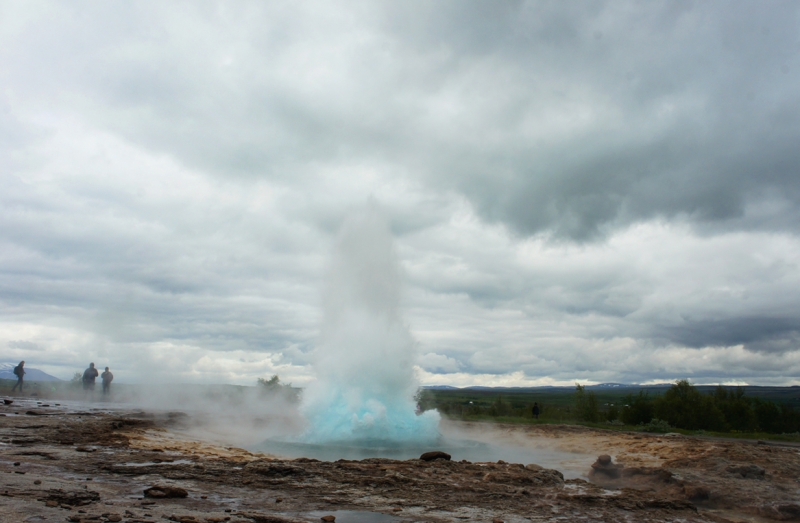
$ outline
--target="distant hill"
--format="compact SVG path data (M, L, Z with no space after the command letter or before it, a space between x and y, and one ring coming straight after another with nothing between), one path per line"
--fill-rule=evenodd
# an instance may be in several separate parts
M545 390L558 391L570 391L575 389L575 385L563 386L549 386L549 385L530 387L499 387L479 386L457 387L442 385L436 385L432 386L425 386L421 388L432 390L453 390L494 392L533 392ZM672 383L646 385L615 383L603 383L594 385L586 385L585 388L589 390L628 389L658 389L671 387Z
M38 369L25 366L25 372L24 379L26 382L43 381L63 381ZM17 376L13 373L13 369L16 367L17 363L0 363L0 379L16 380Z

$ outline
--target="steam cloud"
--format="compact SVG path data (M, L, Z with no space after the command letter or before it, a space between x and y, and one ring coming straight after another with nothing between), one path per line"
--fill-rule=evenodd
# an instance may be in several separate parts
M413 397L418 387L413 370L415 355L414 342L399 312L401 281L400 270L386 219L373 201L364 208L351 214L345 221L334 248L323 301L324 315L320 344L316 348L314 366L317 379L304 393L303 411L310 425L302 437L305 442L316 443L355 440L382 440L397 443L416 443L438 439L439 414L431 411L416 416Z

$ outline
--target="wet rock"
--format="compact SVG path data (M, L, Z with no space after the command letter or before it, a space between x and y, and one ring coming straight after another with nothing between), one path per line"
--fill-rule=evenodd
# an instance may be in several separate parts
M122 521L122 516L118 514L108 514L105 516L108 521L112 523L117 523L121 521Z
M759 515L775 520L782 521L793 521L800 520L800 505L793 503L784 503L782 504L767 505L759 507L758 512Z
M614 464L609 455L601 455L593 465L588 475L590 481L605 488L631 488L641 490L653 490L660 491L674 484L673 475L669 470L663 468L641 467L626 468L620 464Z
M710 496L710 491L708 488L701 486L683 485L684 493L689 500L696 502L701 501L708 500Z
M765 469L759 466L752 464L742 465L737 466L733 465L726 468L726 471L733 474L739 474L742 478L749 479L764 479L765 475Z
M96 502L100 500L100 496L97 492L88 490L66 491L59 489L50 489L43 500L56 502L60 506L69 506L71 507L87 505Z
M12 444L21 445L30 445L42 442L44 438L38 437L33 436L31 437L23 437L10 439Z
M696 507L691 503L687 501L678 499L649 499L643 502L644 508L659 509L664 509L674 511L680 511L684 510L696 512Z
M26 451L24 452L17 452L16 455L25 456L35 456L40 457L47 460L58 460L59 458L47 452L39 451Z
M184 498L188 496L188 492L184 488L162 485L156 485L144 490L144 494L146 497L158 499L169 498Z
M419 459L423 461L433 461L439 459L443 459L449 461L451 460L451 455L447 453L440 451L433 451L427 452L422 454Z
M638 467L626 468L622 467L621 474L622 478L628 479L641 480L646 478L655 481L666 483L671 483L673 475L669 470L659 468L643 467Z
M280 462L273 462L258 460L247 464L243 469L248 472L266 476L280 477L293 476L300 476L308 474L305 469L301 467L290 465Z
M620 477L623 466L621 465L612 463L612 458L608 455L601 455L597 458L596 462L591 465L591 470L589 473L589 478L593 480L597 479L601 481L607 479L616 479Z
M96 523L101 521L101 516L97 515L89 515L82 513L83 514L78 514L67 517L67 521L75 523Z
M322 522L331 523L335 522L335 516L331 515L327 515L320 518Z
M5 405L11 405L13 402L13 400L8 399L4 399L3 401Z
M533 482L538 485L562 485L566 482L563 475L560 471L553 469L545 469L534 476L542 482Z
M255 523L300 523L293 519L290 519L271 514L239 512L237 515L243 518L245 518ZM242 520L233 520L237 522Z

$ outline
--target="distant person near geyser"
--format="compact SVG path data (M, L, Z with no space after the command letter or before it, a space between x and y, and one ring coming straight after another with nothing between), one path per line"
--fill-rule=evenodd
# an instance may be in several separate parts
M309 424L301 439L308 443L380 441L402 445L437 441L439 416L437 412L431 411L416 415L414 396L418 388L414 373L415 345L411 335L400 314L401 273L387 221L375 202L369 202L366 207L348 216L340 231L332 253L323 295L323 320L320 339L314 353L314 367L317 379L305 390L302 410Z
M82 377L83 387L84 391L94 391L95 385L95 380L99 374L96 368L94 363L90 363L88 368L84 372Z
M13 370L14 375L17 377L17 382L11 390L12 394L19 386L19 391L22 392L23 390L24 381L23 376L24 378L25 372L24 367L25 361L21 361Z
M110 371L109 367L105 367L105 371L101 374L102 388L103 395L109 394L110 389L110 385L113 380L114 376Z

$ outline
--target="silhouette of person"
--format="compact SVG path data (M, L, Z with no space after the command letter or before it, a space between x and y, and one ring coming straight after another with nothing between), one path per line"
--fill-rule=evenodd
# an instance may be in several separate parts
M94 363L90 363L88 368L84 371L82 379L83 383L83 389L86 391L94 391L96 377L99 375Z
M535 402L532 409L533 418L535 419L539 419L540 408L539 407L537 402Z
M102 386L102 390L104 395L109 393L110 385L114 377L112 373L110 372L109 367L105 367L105 371L101 374Z
M18 366L13 369L13 373L17 376L17 382L12 389L11 392L14 392L18 386L21 393L23 390L23 381L24 383L23 377L25 373L24 367L25 361L21 361Z

